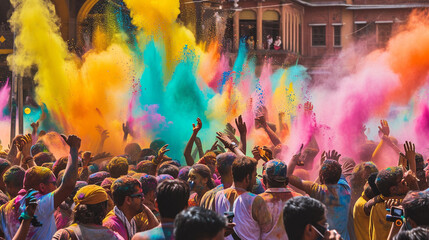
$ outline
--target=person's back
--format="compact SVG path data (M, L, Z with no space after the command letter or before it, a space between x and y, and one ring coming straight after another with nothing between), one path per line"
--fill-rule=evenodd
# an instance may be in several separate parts
M232 183L233 179L231 166L236 157L235 153L221 153L216 158L216 168L220 175L222 184L221 184L207 192L203 196L200 203L201 207L215 211L215 197L218 192L230 187Z
M267 233L262 233L261 239L288 239L284 237L287 236L283 224L283 217L282 210L286 201L294 197L301 196L301 194L297 193L290 189L286 188L269 188L263 193L259 195L263 198L267 205L268 210L272 216L272 226L271 230Z
M135 234L131 240L174 240L173 232L174 228L173 222L177 214L184 209L188 207L188 199L190 194L190 190L188 184L183 181L179 180L167 180L158 185L156 192L156 200L159 210L161 218L161 224L153 229Z
M215 199L215 209L218 214L222 215L226 212L234 212L234 216L233 221L236 225L234 231L237 236L242 239L259 239L261 233L268 232L271 226L271 216L268 210L265 202L261 197L250 192L256 181L256 160L248 157L239 157L232 163L232 171L234 180L234 184L230 188L217 193ZM233 236L228 236L227 239L233 239Z
M378 201L380 197L374 198L380 194L375 184L375 180L378 173L372 173L368 179L363 192L360 198L358 199L353 207L353 217L354 221L353 222L355 235L357 240L365 240L369 238L369 216L372 206L375 204L377 199ZM370 199L375 198L372 200ZM370 203L367 202L370 201Z
M378 189L381 193L383 197L381 198L386 202L379 202L371 209L369 227L369 239L375 240L382 239L384 240L387 239L391 228L391 222L386 221L386 214L388 213L386 210L385 204L389 199L402 198L408 192L408 188L405 184L403 177L403 171L401 167L391 167L380 171L377 176L376 184Z
M92 239L115 240L123 240L123 238L118 234L112 231L106 227L100 225L88 224L90 225L84 224L76 224L76 223L69 226L65 232L61 232L61 234L55 234L51 240L65 240L74 239L75 236L77 240Z
M324 203L327 209L327 218L329 225L338 231L344 239L349 239L347 228L348 216L350 201L350 188L345 180L341 179L338 184L325 184L321 185L317 184L314 184L310 196L321 201L323 203Z
M216 196L215 204L216 208L216 212L222 216L225 212L233 211L235 216L234 215L233 221L236 225L234 230L238 236L242 239L259 239L260 237L261 231L257 221L253 218L252 213L252 207L254 202L257 195L249 192L243 189L236 189L234 186L230 188L219 192ZM227 239L233 239L230 235ZM233 207L230 206L233 201Z
M261 240L268 239L288 239L286 232L284 228L283 219L283 208L286 202L293 197L302 196L301 194L297 193L286 187L288 182L287 175L287 166L283 162L276 160L271 160L265 164L265 169L264 182L268 188L265 192L258 195L263 198L267 205L268 210L271 214L272 218L272 226L269 232L261 234Z

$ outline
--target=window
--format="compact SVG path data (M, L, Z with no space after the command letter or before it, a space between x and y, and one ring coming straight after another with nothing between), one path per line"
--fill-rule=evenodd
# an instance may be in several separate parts
M334 46L341 46L341 27L343 26L339 25L336 25L338 26L334 26Z
M378 30L378 43L379 45L384 47L390 38L391 36L392 28L392 24L388 23L384 23L382 24L377 24Z
M312 46L326 46L326 26L312 26Z

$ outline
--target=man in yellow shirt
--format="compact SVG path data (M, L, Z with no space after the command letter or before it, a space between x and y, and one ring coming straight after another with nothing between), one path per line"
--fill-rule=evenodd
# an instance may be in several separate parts
M364 190L361 196L356 202L354 206L353 213L355 235L357 240L367 240L369 237L369 218L372 207L379 202L383 201L378 195L380 194L375 184L375 180L378 173L372 173L369 177L367 182L364 187Z
M402 199L409 190L418 190L418 186L414 176L408 172L404 173L403 168L401 167L391 167L381 170L377 176L376 183L377 187L381 193L381 198L386 202L390 199ZM389 234L392 223L387 221L386 220L386 213L387 215L386 207L384 202L378 203L371 209L369 227L369 236L370 240L384 240L388 239Z

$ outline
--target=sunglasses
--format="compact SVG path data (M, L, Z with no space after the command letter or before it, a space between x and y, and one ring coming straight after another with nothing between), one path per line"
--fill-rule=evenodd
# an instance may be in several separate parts
M138 193L130 195L131 198L143 198L144 197L144 193Z
M327 223L324 224L324 226L322 226L316 223L317 224L311 224L311 225L321 237L324 237L325 233L329 230L329 224Z

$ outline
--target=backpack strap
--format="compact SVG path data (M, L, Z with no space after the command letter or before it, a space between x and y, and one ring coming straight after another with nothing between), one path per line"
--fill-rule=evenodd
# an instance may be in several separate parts
M78 239L74 231L70 228L66 228L64 229L69 235L71 240L78 240Z

